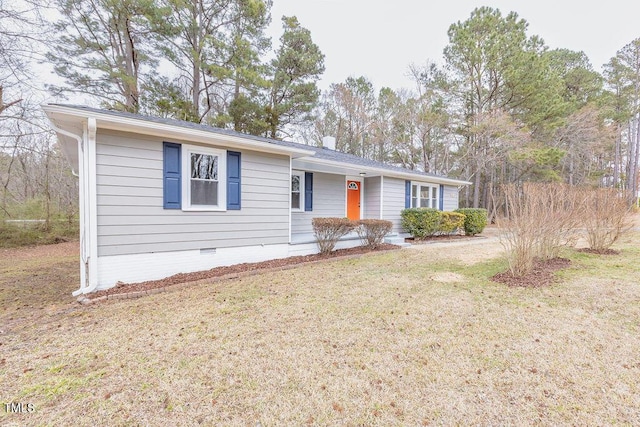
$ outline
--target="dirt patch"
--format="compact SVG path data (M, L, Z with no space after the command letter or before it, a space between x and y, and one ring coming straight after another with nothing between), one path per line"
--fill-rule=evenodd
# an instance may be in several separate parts
M249 271L264 270L284 267L311 262L325 260L340 257L358 255L371 252L399 249L399 246L388 244L383 244L374 249L362 246L346 249L335 250L328 254L315 254L303 256L296 256L253 263L245 263L228 266L217 267L209 270L187 273L180 273L163 279L134 283L127 283L119 282L115 287L105 290L95 292L90 295L90 299L100 298L99 297L126 293L148 291L154 289L163 288L169 286L225 276L235 276Z
M612 249L606 249L600 250L589 248L581 248L576 250L579 252L592 254L603 255L619 255L620 251Z
M76 256L79 252L79 241L72 241L56 244L33 246L29 246L17 248L0 248L0 267L5 264L1 260L6 260L8 265L12 264L16 261L27 260L38 260L48 258L72 256Z
M439 272L432 274L429 278L434 281L438 282L447 283L459 283L467 281L464 276L460 274L451 272Z
M415 244L408 248L408 250L423 252L430 262L458 262L464 265L471 265L486 261L498 257L503 252L503 248L496 237L490 236L477 236L450 242L442 241L434 241L429 244Z
M567 267L571 264L571 260L564 258L554 258L549 260L537 260L532 271L528 274L520 277L512 275L509 271L494 275L491 279L496 282L503 283L511 287L542 287L547 286L555 282L556 278L554 272Z

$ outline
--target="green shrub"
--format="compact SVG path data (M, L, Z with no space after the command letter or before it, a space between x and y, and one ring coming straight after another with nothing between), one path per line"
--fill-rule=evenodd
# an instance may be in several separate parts
M442 212L436 209L430 208L409 208L401 211L401 226L415 238L422 238L435 235L439 232Z
M444 234L454 234L459 232L464 229L465 221L465 215L461 213L457 212L451 212L447 211L445 212L441 212L441 219L440 224L439 231Z
M376 219L366 219L358 221L359 225L356 230L363 244L374 249L384 242L384 238L392 229L393 225L391 221Z
M327 254L332 251L340 238L350 232L357 227L358 223L347 218L312 218L312 225L319 249L322 254Z
M483 231L487 224L487 210L480 208L462 208L454 211L465 215L464 226L465 234L469 236L473 236L479 234Z

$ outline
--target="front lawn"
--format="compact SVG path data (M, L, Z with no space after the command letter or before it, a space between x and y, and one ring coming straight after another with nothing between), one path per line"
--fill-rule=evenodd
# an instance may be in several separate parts
M621 255L601 256L571 251L562 255L572 259L572 267L557 274L563 281L544 288L510 288L486 279L507 268L497 256L498 243L431 245L318 264L183 289L133 300L115 300L84 307L70 300L77 278L75 254L48 262L44 254L35 259L5 256L0 261L0 403L32 403L35 412L8 413L0 406L0 424L31 425L264 425L403 425L456 424L577 425L640 424L640 249L632 243L640 237L636 232L617 245Z

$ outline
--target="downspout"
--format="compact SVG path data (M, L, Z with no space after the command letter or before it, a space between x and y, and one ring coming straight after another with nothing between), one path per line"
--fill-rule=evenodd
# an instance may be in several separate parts
M87 224L93 223L88 216L87 208L85 205L88 195L86 181L87 168L85 156L85 148L84 137L60 128L51 121L51 127L55 132L77 141L78 145L78 163L83 165L78 171L71 168L71 173L79 179L79 190L82 196L80 199L79 207L81 239L80 240L80 274L80 288L70 293L74 296L76 296L94 291L97 286L97 281L93 280L89 280L89 266L90 256L87 255ZM89 119L89 131L92 132L95 139L96 127L95 119ZM84 171L83 176L79 176L81 171Z
M80 177L79 171L75 171L72 164L72 175L79 178L79 208L80 230L80 259L81 263L80 288L72 292L72 296L77 296L83 293L86 287L86 283L88 266L88 258L86 248L86 232L84 228L85 222L86 222L84 205L85 183ZM83 137L58 127L51 121L50 124L55 132L77 141L78 159L78 163L79 169L83 169L80 166L80 162L84 162L84 146Z
M89 234L89 255L87 258L87 264L88 268L86 273L88 283L82 292L86 294L94 291L98 285L98 260L97 255L98 251L97 242L97 182L96 167L97 123L95 118L89 117L87 120L86 146L84 151L85 159L85 172L84 181L87 186L87 190L85 193L85 198L89 204L85 207L88 220L85 228L88 228Z

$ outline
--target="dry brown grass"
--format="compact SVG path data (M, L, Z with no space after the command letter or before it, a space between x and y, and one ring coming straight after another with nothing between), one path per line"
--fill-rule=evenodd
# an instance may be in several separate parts
M395 251L194 287L135 300L124 300L90 306L70 305L68 293L77 279L58 276L17 298L33 306L17 308L11 298L2 298L0 344L0 401L33 403L37 410L31 414L7 414L0 410L0 424L17 425L241 425L424 425L428 424L539 425L570 424L577 425L640 424L640 290L637 246L627 238L617 244L623 254L605 258L579 253L570 254L579 266L565 273L565 282L545 289L512 289L486 280L506 265L490 259L500 254L498 242L479 239L476 244L424 245L420 249ZM20 271L20 260L2 263L2 295L18 293L36 273L48 276L55 267L75 275L76 263L66 259L49 262L44 256ZM57 295L62 285L65 296L40 300L38 291ZM466 255L492 251L470 263Z

